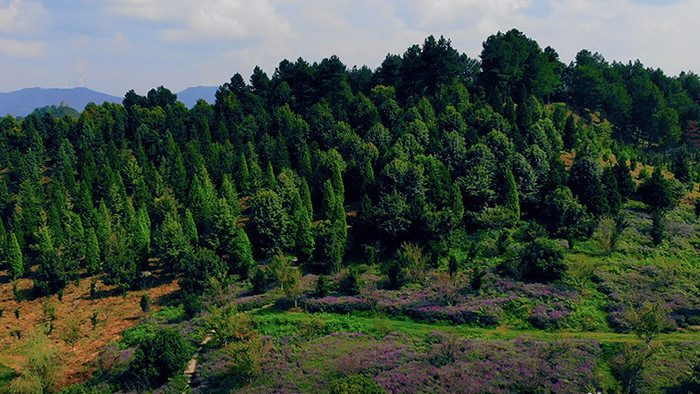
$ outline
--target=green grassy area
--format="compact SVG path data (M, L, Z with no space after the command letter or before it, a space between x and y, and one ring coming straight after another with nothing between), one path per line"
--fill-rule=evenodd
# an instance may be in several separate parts
M311 314L302 312L278 311L271 309L266 309L253 312L259 331L266 335L281 336L297 334L304 334L313 329L312 325L323 326L317 329L319 333L340 331L357 332L372 335L376 335L385 330L402 332L410 336L423 339L428 337L433 331L441 331L461 337L467 337L500 340L509 340L524 336L529 336L539 340L550 341L573 338L589 338L604 343L634 343L639 341L636 335L630 333L626 334L594 331L588 332L569 330L550 331L535 329L520 329L504 326L493 328L476 327L461 325L438 324L434 323L429 324L417 322L406 319L395 319L384 316L361 316L326 313ZM669 333L663 333L654 341L666 344L675 344L690 341L700 341L700 331L677 331Z

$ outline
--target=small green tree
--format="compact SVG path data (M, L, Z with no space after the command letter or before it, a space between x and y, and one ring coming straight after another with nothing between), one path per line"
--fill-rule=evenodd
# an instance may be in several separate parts
M222 307L214 306L210 308L206 318L206 324L209 329L213 330L213 336L221 345L225 346L232 342L239 342L251 338L254 334L251 318L245 313L238 313L236 306L233 304Z
M99 245L94 228L88 228L87 237L87 243L85 260L86 260L85 266L89 275L94 275L100 271L101 262Z
M663 331L671 327L669 320L669 311L661 305L657 303L651 303L647 302L639 309L630 308L627 313L629 321L636 335L649 347L652 341L658 337Z
M564 257L562 249L555 241L545 238L538 238L528 244L522 253L520 261L522 275L524 279L535 282L546 283L561 279L567 268L564 262Z
M182 370L194 352L193 346L178 332L169 328L165 328L157 331L152 339L144 341L140 343L134 354L134 358L131 367L135 374L144 381L152 388L156 388L160 386L176 373Z
M7 259L9 267L9 273L13 280L17 280L23 276L25 268L22 253L16 237L14 233L11 232L8 245Z

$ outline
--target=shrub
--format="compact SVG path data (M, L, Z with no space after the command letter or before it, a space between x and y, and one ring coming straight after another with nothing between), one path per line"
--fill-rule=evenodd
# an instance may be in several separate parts
M521 269L524 279L535 282L546 283L561 279L566 270L562 248L554 241L546 238L539 238L527 245L520 258Z
M329 390L330 394L381 394L386 392L375 380L363 375L352 375L334 380L330 385Z
M173 329L165 328L156 332L152 340L140 343L138 348L136 349L131 367L134 374L154 388L160 386L176 373L182 370L194 352L193 346L183 338L181 334Z

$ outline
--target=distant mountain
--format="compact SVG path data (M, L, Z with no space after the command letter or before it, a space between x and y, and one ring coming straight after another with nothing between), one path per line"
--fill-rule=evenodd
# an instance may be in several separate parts
M80 113L88 103L93 102L100 105L104 102L122 103L123 98L92 90L84 87L63 89L59 88L29 88L7 93L0 93L0 117L9 114L18 117L24 117L32 113L35 109L53 106L59 107L62 105L74 108ZM185 89L177 94L178 100L184 103L188 108L192 108L200 98L213 105L218 86L199 86Z
M218 89L218 86L199 86L185 89L181 92L177 93L176 92L178 100L185 104L188 108L192 108L196 103L198 99L203 99L209 103L213 104L215 100L215 94Z
M25 116L31 113L34 109L42 107L54 105L59 106L63 101L67 105L76 109L82 111L87 104L91 102L98 104L106 102L122 103L122 98L95 91L84 87L78 88L63 89L57 88L46 89L45 88L29 88L7 93L0 93L0 116L11 114L15 116Z

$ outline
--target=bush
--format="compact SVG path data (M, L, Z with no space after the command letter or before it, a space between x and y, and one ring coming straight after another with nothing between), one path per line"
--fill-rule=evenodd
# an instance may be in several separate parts
M386 392L375 380L363 375L352 375L334 380L330 385L329 390L330 394L381 394Z
M566 270L566 266L562 249L555 241L545 238L538 238L529 244L522 253L520 262L524 280L535 282L546 283L561 279Z
M160 386L176 373L184 369L188 361L194 353L194 348L189 342L185 340L181 334L174 330L166 328L156 332L152 340L142 342L135 352L133 361L131 367L133 372L141 381L145 381L150 387L154 388Z

